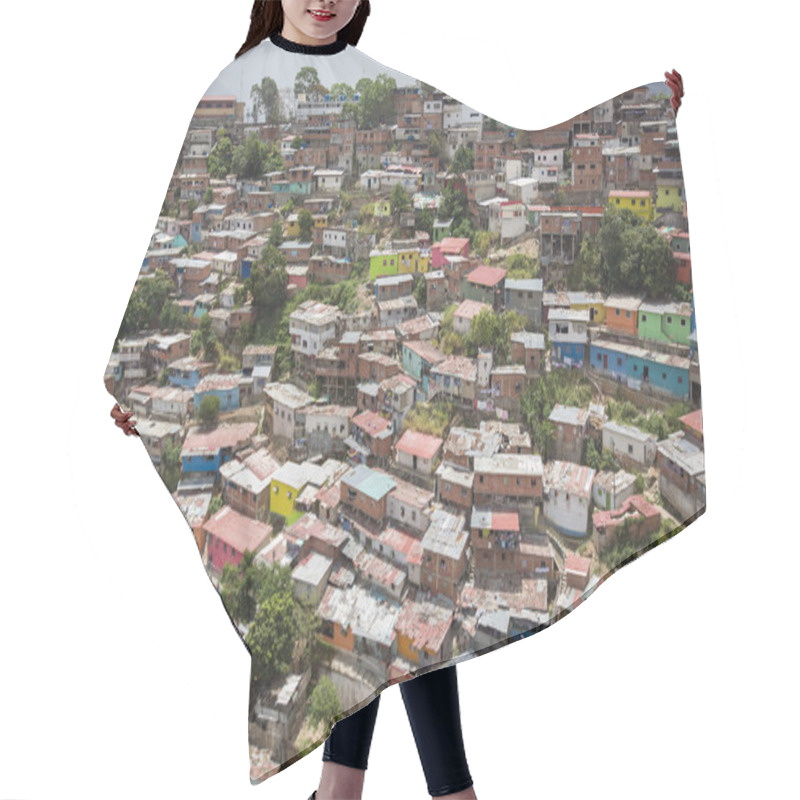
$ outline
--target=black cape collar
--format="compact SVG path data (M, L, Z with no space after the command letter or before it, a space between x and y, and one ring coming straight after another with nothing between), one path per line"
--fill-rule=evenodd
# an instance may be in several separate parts
M345 49L348 43L345 39L341 38L329 44L315 45L299 44L284 37L279 33L275 33L270 36L270 41L275 45L287 51L306 54L321 55L328 55L338 53Z

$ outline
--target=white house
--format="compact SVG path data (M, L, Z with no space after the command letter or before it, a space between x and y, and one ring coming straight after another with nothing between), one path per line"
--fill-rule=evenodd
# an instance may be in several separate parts
M290 316L290 333L292 350L296 353L313 358L325 347L326 343L336 338L337 324L343 313L337 308L317 301L309 300L301 304Z
M612 421L604 423L602 434L603 450L609 450L616 456L620 456L629 462L635 463L643 467L648 467L654 463L657 453L657 440L655 435L641 430L633 426L625 425Z
M544 464L544 513L548 521L568 536L579 538L586 537L589 532L589 514L595 470L590 467L566 461L552 460Z
M314 172L313 177L316 183L317 191L339 194L341 192L343 179L345 172L343 169L319 169Z

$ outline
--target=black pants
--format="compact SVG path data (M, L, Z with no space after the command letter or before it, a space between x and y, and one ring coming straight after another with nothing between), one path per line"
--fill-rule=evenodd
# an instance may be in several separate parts
M429 793L434 797L452 793L471 787L473 783L467 763L462 735L456 668L455 664L448 667L437 669L399 684L425 776ZM329 737L325 742L322 759L358 769L366 770L380 698L379 694L370 704L335 724Z

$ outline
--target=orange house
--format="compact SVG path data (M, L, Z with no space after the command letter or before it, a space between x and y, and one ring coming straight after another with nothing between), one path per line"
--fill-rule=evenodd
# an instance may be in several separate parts
M675 252L673 254L676 266L676 281L686 285L691 285L692 280L691 273L691 253Z
M638 333L638 310L643 298L631 295L609 295L605 303L605 324L608 329L636 337Z
M438 604L429 600L420 602L405 600L396 625L398 655L412 663L423 665L433 664L449 659L452 655L453 621L453 610L442 604Z

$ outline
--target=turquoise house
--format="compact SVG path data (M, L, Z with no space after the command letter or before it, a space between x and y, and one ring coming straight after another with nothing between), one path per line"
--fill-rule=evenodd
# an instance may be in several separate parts
M650 390L656 393L688 401L690 389L689 378L690 359L683 357L650 351L643 347L615 342L599 337L590 343L589 368L604 377L619 381L636 390Z
M403 343L402 350L402 358L403 370L417 381L423 394L427 399L430 369L445 360L446 356L427 341L408 341Z

